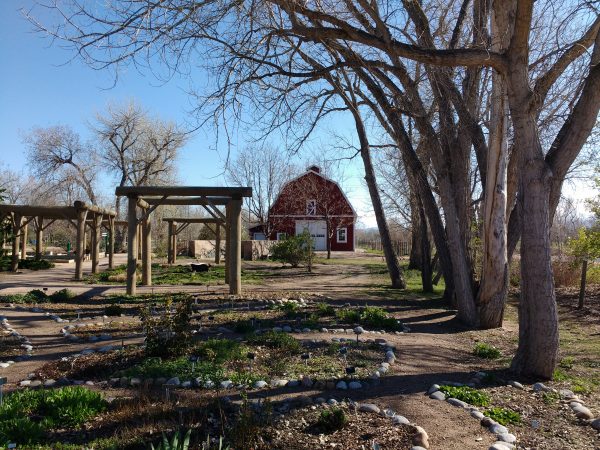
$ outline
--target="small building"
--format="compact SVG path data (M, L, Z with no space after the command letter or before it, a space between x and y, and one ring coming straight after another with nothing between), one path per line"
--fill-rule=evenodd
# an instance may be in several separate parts
M280 240L292 235L298 235L308 230L313 238L316 251L324 251L328 249L328 242L330 251L355 251L355 236L354 229L357 216L355 211L343 191L337 183L321 174L320 168L316 166L310 166L306 172L285 184L270 209L268 218L269 240ZM261 235L261 229L254 226L254 236L265 236L264 227Z

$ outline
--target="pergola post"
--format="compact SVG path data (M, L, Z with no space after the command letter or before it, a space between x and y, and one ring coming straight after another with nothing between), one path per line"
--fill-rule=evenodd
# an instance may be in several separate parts
M25 223L22 227L21 248L21 259L25 260L26 258L26 250L28 235L28 223Z
M21 232L22 216L19 214L13 214L13 236L12 249L11 272L18 272L19 257L20 237Z
M137 197L133 196L128 197L128 237L127 254L128 252L127 263L126 294L130 295L136 295L136 269L138 257L138 230L139 228L137 224Z
M42 251L43 229L43 223L44 219L43 216L38 216L35 230L36 232L36 237L35 260L40 262L41 258Z
M87 214L88 213L87 209L77 209L77 228L76 257L76 261L75 280L82 280L83 276L83 261L84 261L86 245L85 246L86 235L86 231L85 233Z
M226 212L225 235L225 283L230 285L230 276L231 258L231 248L230 244L231 238L231 207L229 202L226 206Z
M148 286L152 286L151 275L151 253L152 249L151 230L151 222L150 217L146 216L143 221L142 226L142 285Z
M92 273L94 274L98 273L99 260L100 250L101 230L102 214L95 214L93 218L93 223L91 231L92 243L91 253L92 265Z
M172 221L172 264L175 264L177 260L177 223Z
M168 237L167 242L167 247L168 245L167 252L167 262L168 264L172 264L172 221L168 221L167 224Z
M221 253L220 251L221 247L220 234L220 223L216 223L215 230L215 235L216 233L215 240L215 264L220 264Z
M109 247L108 250L108 258L109 256L108 266L109 270L114 268L114 255L115 233L115 228L114 217L110 216L108 218Z
M242 200L234 197L231 201L230 214L231 218L230 223L230 278L229 288L230 294L237 295L241 294L241 218Z

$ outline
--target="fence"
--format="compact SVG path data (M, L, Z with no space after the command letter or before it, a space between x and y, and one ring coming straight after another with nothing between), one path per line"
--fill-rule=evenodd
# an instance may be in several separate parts
M410 255L411 247L411 242L407 241L400 241L396 240L392 241L392 245L395 251L398 256L406 256ZM366 249L371 250L379 251L383 251L382 243L379 239L375 240L364 240L358 239L357 243L357 247Z

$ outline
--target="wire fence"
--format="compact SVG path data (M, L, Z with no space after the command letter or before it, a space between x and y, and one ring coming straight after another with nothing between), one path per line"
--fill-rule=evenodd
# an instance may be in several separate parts
M398 256L406 256L410 255L411 245L410 241L392 241L392 245L395 251ZM383 251L382 244L380 240L366 240L358 239L357 244L358 247L374 251Z

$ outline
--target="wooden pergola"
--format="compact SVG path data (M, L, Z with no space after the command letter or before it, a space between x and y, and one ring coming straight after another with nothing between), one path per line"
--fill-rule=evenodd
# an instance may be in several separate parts
M220 252L221 248L220 241L220 230L221 226L226 226L225 219L218 218L163 218L163 221L168 222L168 264L175 264L177 256L177 235L187 228L191 224L203 224L207 225L212 224L216 225L214 229L207 227L215 236L215 258L214 260L216 264L220 264Z
M101 230L103 226L108 230L109 238L109 269L114 266L114 242L115 212L79 201L75 201L73 206L0 205L0 216L10 218L13 232L11 269L14 273L18 270L19 252L22 259L26 259L26 245L29 222L33 224L36 234L36 243L35 260L41 260L43 231L57 220L68 220L77 230L75 279L80 281L83 277L83 263L85 256L85 230L88 225L91 230L91 249L92 273L98 272L100 250Z
M225 256L226 267L225 274L225 282L229 284L230 294L237 295L241 293L241 213L243 197L252 197L252 191L251 187L207 187L185 186L125 186L116 188L116 196L128 196L128 224L127 295L135 295L138 257L136 249L138 245L136 228L133 224L141 224L142 230L142 285L151 286L151 254L152 244L150 215L159 205L200 205L210 214L213 219L218 220L225 226L226 233ZM175 256L176 250L175 243L170 241L171 253ZM225 213L222 212L219 206L225 206ZM138 209L142 212L138 216Z

